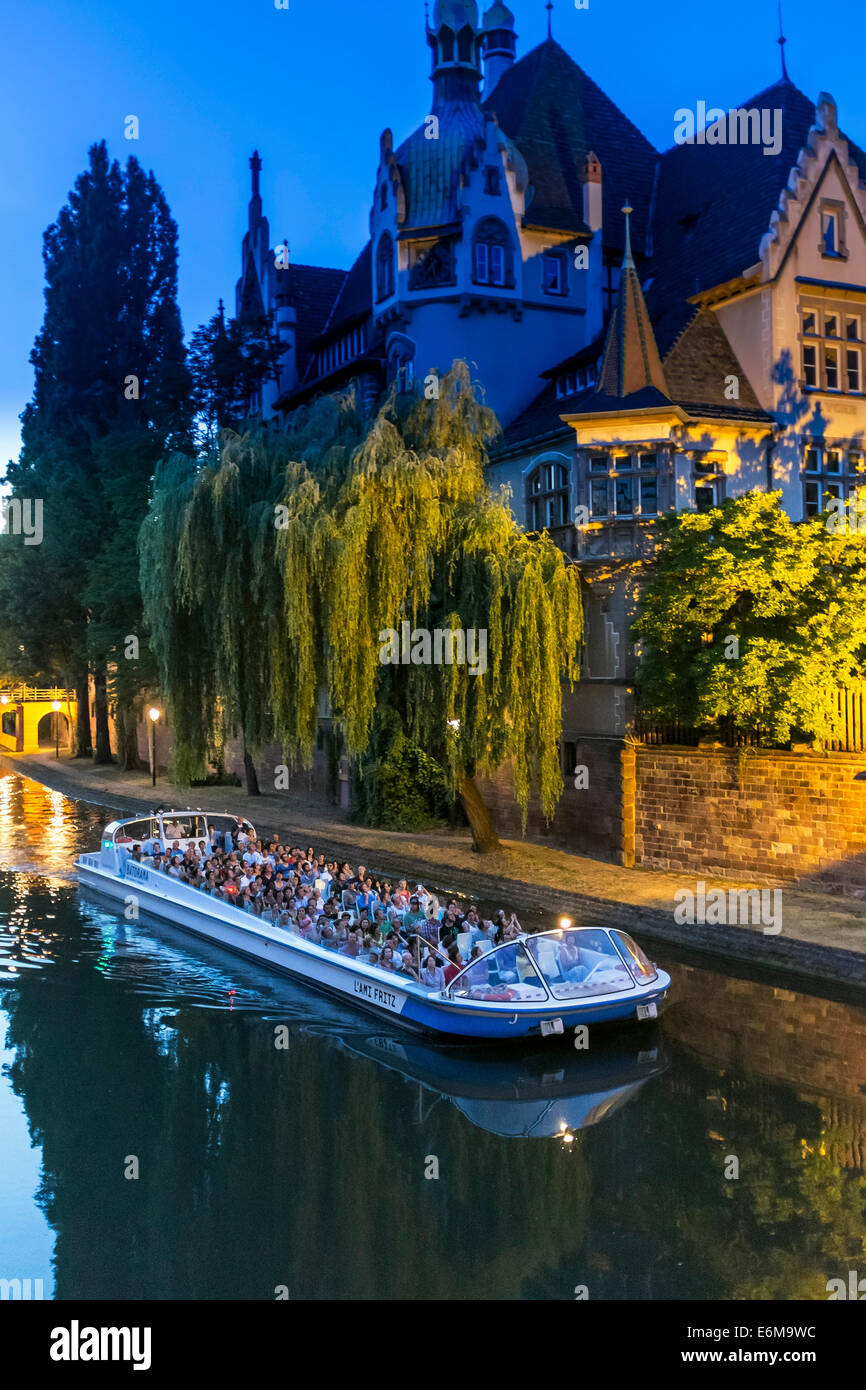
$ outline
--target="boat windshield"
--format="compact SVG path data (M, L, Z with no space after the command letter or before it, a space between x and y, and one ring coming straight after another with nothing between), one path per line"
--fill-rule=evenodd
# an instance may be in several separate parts
M526 939L526 947L552 994L557 999L584 998L633 988L634 980L606 931L602 929L578 928L540 934Z
M517 942L502 945L468 966L454 981L451 987L451 997L492 1002L544 1002L548 995L522 943Z
M657 978L657 971L655 966L633 939L626 933L618 929L612 929L611 934L624 955L627 964L637 979L642 983L649 982Z
M134 845L151 841L158 836L158 823L156 817L147 817L139 820L128 821L118 826L114 834L114 843L118 845L125 845L130 848Z

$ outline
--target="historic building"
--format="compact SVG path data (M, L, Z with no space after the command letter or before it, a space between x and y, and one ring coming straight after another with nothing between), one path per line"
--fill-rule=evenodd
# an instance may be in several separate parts
M569 702L562 754L566 773L589 741L621 740L633 725L631 621L657 518L666 511L707 507L755 488L781 489L788 514L798 520L849 494L863 474L866 439L866 155L840 131L835 102L824 92L815 104L789 80L782 56L782 77L732 113L711 110L688 137L661 154L551 37L519 58L512 13L497 0L481 18L474 0L437 0L427 32L432 67L433 105L416 130L398 145L387 128L381 137L370 215L370 239L349 273L301 266L280 270L262 212L257 155L237 312L273 309L284 349L281 380L261 407L276 413L355 378L370 399L395 378L407 389L460 357L469 361L505 430L491 461L491 481L508 483L516 516L530 531L547 528L581 567L587 583L588 639L581 685Z

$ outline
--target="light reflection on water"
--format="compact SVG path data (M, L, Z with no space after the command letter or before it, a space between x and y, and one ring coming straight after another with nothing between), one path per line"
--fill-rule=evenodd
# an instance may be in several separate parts
M672 961L652 950L675 976L674 1004L660 1030L605 1035L583 1056L568 1045L485 1051L419 1039L160 923L125 921L120 907L79 893L70 864L76 852L94 847L105 815L9 775L0 777L0 1020L8 1037L0 1101L0 1277L44 1277L49 1239L56 1233L57 1297L270 1298L275 1284L290 1284L293 1297L332 1298L363 1297L571 1297L574 1284L588 1281L594 1298L823 1297L826 1278L844 1273L861 1248L866 1189L866 1015L862 1009ZM117 1154L142 1156L141 1184L118 1182ZM724 1182L723 1158L731 1152L743 1158L740 1182ZM442 1162L443 1183L422 1181L426 1154ZM288 1050L275 1050L275 1028L288 1028ZM382 1205L378 1173L387 1174L387 1204Z

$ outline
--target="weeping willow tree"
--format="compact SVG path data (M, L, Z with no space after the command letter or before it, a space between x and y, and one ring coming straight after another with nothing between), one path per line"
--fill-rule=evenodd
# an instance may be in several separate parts
M226 721L240 724L250 753L275 735L291 765L311 765L318 727L320 691L325 691L349 756L361 760L386 712L398 715L408 735L444 768L469 817L476 848L489 850L498 843L475 778L512 759L515 795L525 817L533 788L546 818L552 816L562 789L559 753L563 682L576 680L583 622L578 573L548 537L530 538L517 527L504 495L493 495L485 481L486 444L498 430L494 414L477 401L466 366L456 362L433 400L389 396L372 420L363 420L351 396L321 400L291 416L286 432L228 437L219 456L191 477L178 478L170 463L159 478L141 542L143 587L153 640L175 723L180 767L201 765L217 696Z

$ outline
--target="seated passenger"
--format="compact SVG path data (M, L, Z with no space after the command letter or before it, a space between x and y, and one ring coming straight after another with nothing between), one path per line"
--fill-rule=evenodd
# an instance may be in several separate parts
M385 946L382 950L378 962L379 968L391 971L398 969L394 959L394 953L393 948L389 946Z
M445 984L450 984L453 979L460 973L466 964L459 950L454 950L450 954L448 963L444 966L444 978Z
M491 946L494 944L496 936L496 927L494 923L488 919L484 919L474 930L472 934L473 944L476 945L480 942L486 942Z
M411 951L404 949L401 958L400 972L407 976L415 982L420 984L420 975L416 967Z
M427 988L441 990L445 987L445 975L443 967L437 964L438 957L427 955L421 970L421 983Z

